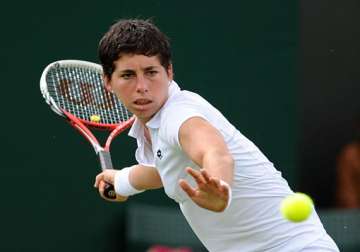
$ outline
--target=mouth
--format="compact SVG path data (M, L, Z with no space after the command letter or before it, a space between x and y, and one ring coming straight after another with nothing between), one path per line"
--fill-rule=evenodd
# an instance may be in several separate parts
M143 112L147 110L152 106L150 105L154 102L152 100L143 98L139 98L141 99L136 99L133 103L133 109L135 109L135 110L140 112L141 111Z
M135 105L143 106L151 103L152 101L148 99L136 99L134 102Z

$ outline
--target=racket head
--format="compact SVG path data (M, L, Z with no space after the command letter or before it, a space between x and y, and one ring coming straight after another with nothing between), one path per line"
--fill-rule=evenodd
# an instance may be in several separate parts
M83 124L89 127L110 130L117 128L121 125L125 128L129 127L134 120L134 116L126 108L117 97L106 89L102 77L103 73L101 65L86 61L76 60L59 60L48 65L44 70L41 76L40 83L41 92L45 100L56 114L67 118L72 121L74 117Z

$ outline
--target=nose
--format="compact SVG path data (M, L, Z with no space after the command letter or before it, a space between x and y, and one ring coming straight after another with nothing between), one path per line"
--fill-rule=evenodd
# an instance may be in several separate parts
M140 76L137 78L136 91L138 93L147 93L148 91L148 84L146 78L142 77L144 76Z

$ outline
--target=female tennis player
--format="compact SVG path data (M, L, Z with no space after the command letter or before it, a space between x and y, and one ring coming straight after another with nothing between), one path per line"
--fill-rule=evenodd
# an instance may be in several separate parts
M180 89L179 85L174 81L169 40L150 20L131 20L119 21L110 27L99 43L99 57L103 68L106 88L115 94L137 118L128 134L136 139L138 147L135 154L138 163L120 170L106 170L96 176L95 185L103 195L105 183L113 184L120 200L124 201L130 196L144 191L163 187L167 195L178 203L183 214L191 227L207 249L214 252L263 251L339 251L335 243L326 232L315 210L307 221L299 223L292 223L284 219L279 212L280 201L286 196L293 193L286 181L257 147L234 127L221 113L198 94Z

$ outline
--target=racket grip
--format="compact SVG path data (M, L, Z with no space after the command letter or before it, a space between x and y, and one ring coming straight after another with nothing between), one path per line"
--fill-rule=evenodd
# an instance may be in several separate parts
M111 156L109 151L100 150L98 153L100 162L101 168L104 172L105 169L113 169L113 165L111 160ZM114 186L108 183L105 186L104 192L104 196L109 199L116 199L116 194L114 188Z
M114 186L110 184L107 183L105 186L104 192L104 196L109 199L116 199L116 194L114 188Z

